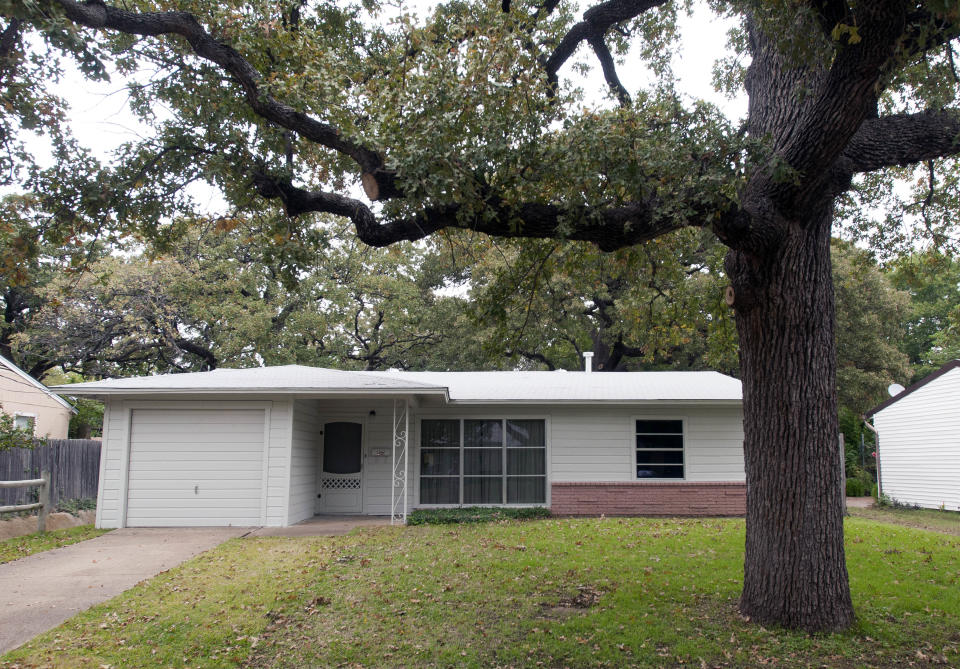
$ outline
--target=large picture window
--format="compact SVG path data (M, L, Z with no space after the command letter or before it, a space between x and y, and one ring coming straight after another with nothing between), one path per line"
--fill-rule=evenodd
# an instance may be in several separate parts
M420 504L455 504L478 505L513 504L542 504L546 502L546 433L544 420L530 419L458 419L454 420L421 420L420 466Z
M644 420L636 420L636 474L638 479L684 479L684 437L682 420Z

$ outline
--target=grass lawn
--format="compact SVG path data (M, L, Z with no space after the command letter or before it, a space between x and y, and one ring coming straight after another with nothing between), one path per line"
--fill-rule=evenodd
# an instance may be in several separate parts
M488 666L776 666L883 667L960 665L960 538L851 517L847 522L847 542L852 591L859 618L855 628L842 634L814 636L757 626L741 619L735 610L742 570L743 521L707 519L559 519L466 526L431 526L369 529L345 537L293 539L273 538L233 540L83 614L4 657L1 666L123 667Z
M850 515L860 518L867 518L884 522L960 535L960 512L928 509L915 509L884 507L874 507L869 509L855 508L848 508Z
M96 537L108 531L95 529L91 524L77 527L47 532L43 534L35 533L0 541L0 564L8 562L37 553L65 546Z

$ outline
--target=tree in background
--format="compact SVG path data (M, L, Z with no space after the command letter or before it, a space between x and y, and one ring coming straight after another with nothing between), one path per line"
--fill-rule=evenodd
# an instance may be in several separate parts
M960 146L953 54L960 18L951 2L906 0L712 3L739 23L732 40L739 53L721 77L750 96L748 116L738 129L706 103L684 103L673 88L668 62L676 34L676 5L665 0L599 0L579 18L562 2L451 2L438 5L424 22L401 12L387 16L376 2L342 3L125 3L3 0L0 13L46 35L67 33L74 41L55 47L112 61L126 74L155 68L148 83L131 88L133 109L154 127L154 135L126 147L103 179L73 164L33 191L51 195L50 207L62 211L71 193L87 193L61 222L88 232L112 224L145 236L164 237L183 182L199 178L217 185L230 203L252 202L252 192L283 207L291 222L313 211L348 219L361 240L375 247L416 240L453 227L499 236L590 241L605 253L627 248L686 227L710 229L729 250L725 261L739 337L744 399L747 523L742 613L759 622L812 630L843 629L854 620L845 565L836 444L837 424L835 307L831 278L830 239L838 202L869 201L906 165L948 174ZM909 228L910 220L863 220L862 234L879 239L926 237L941 248L957 242L953 219L928 212L922 225ZM596 55L612 104L589 108L559 74L582 44ZM627 91L616 70L632 41L634 66L646 65L652 83L643 91ZM362 184L367 200L345 194L351 184ZM161 103L169 114L152 113Z
M365 369L437 367L437 355L446 338L455 337L454 324L463 308L461 299L435 295L434 278L421 269L430 252L410 245L379 250L348 240L330 238L328 229L317 226L294 239L265 239L257 219L235 218L186 222L183 236L163 253L149 250L129 257L109 256L90 264L83 274L63 273L38 290L29 321L11 341L14 357L44 361L43 366L94 377L139 375L153 373L290 363Z
M960 262L954 257L933 251L914 253L893 260L889 269L889 275L894 285L911 296L911 311L907 320L905 350L913 367L913 378L901 381L906 384L918 381L950 360L960 358Z
M729 308L722 299L727 282L722 267L723 247L701 231L690 230L661 240L607 254L583 243L550 241L518 243L498 241L488 238L476 240L466 253L472 262L468 269L472 314L490 356L512 358L526 366L576 370L583 368L582 352L594 351L593 368L598 371L619 371L643 369L715 369L732 374L736 368L736 332Z
M905 326L911 307L909 294L895 289L890 280L868 253L844 242L834 241L832 250L834 283L837 305L837 341L838 363L837 378L839 407L858 417L884 399L890 384L903 382L910 377L910 361L902 349L906 331Z

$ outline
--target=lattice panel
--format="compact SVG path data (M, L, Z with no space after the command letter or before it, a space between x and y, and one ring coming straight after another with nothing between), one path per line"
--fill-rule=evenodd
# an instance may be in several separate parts
M344 490L361 488L361 480L358 478L336 477L338 478L323 478L323 487L326 489L339 489Z

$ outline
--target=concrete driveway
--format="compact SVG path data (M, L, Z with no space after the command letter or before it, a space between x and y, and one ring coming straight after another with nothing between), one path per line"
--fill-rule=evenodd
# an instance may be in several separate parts
M126 528L113 531L97 538L30 556L0 566L0 654L10 651L36 636L60 624L77 613L106 600L229 539L246 535L253 528L166 528L160 529Z

